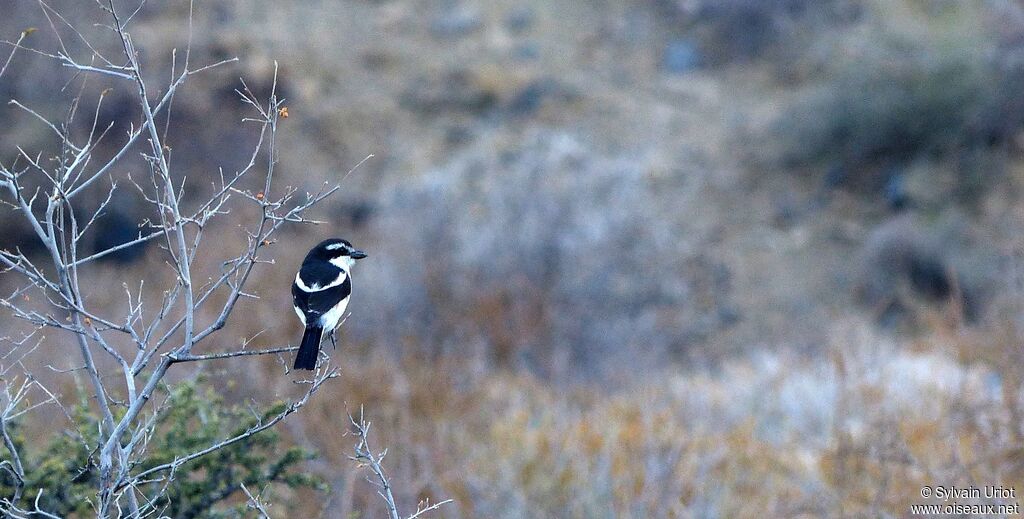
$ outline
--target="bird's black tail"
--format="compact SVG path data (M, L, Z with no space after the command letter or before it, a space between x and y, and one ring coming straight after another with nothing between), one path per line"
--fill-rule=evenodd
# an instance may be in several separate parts
M300 369L311 370L315 369L323 333L323 328L319 327L306 327L294 364L294 369Z

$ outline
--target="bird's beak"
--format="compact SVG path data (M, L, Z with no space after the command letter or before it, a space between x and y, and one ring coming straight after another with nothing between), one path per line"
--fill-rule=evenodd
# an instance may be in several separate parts
M362 259L367 257L367 254L364 252L359 250L355 250L350 253L350 257L354 259Z

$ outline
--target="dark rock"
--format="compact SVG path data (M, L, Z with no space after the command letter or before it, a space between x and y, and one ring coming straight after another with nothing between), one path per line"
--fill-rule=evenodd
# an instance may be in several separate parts
M730 305L723 305L718 308L718 317L721 328L728 328L738 323L742 320L742 315L738 309Z
M680 39L669 42L664 50L662 58L662 69L667 72L673 74L682 74L690 72L699 67L701 63L700 53L697 46L693 41L685 39Z
M834 164L824 173L820 186L812 200L811 205L812 209L819 209L827 207L831 199L833 192L838 189L846 183L848 177L847 168L840 164Z
M472 141L473 133L471 129L464 125L455 125L446 129L445 134L445 142L450 145L455 146L465 144Z
M365 199L361 199L343 203L337 208L336 215L339 221L349 227L357 229L367 225L376 213L377 209L374 203Z
M482 20L478 13L473 9L457 7L448 9L433 20L430 27L431 34L435 37L441 39L456 39L464 37L478 30L483 25Z
M436 115L452 112L463 112L473 114L480 114L496 106L498 99L496 93L480 86L468 70L453 70L440 77L429 78L423 77L418 79L402 96L401 104L409 109L425 115Z
M504 22L506 29L513 33L521 33L529 29L533 26L535 19L535 15L532 9L526 6L523 6L512 9L506 16Z
M373 50L375 51L364 52L360 57L360 60L365 69L372 71L381 71L385 69L394 62L397 61L390 55L384 51Z
M828 170L823 178L822 189L825 191L830 191L839 187L844 184L848 176L848 169L841 164L833 164Z
M786 196L777 200L774 206L774 211L772 217L772 221L775 226L782 229L786 229L790 228L798 222L803 215L803 211L798 201L791 196Z
M0 206L0 250L12 251L19 251L24 254L29 255L45 253L46 249L36 235L28 222L20 212L5 206Z
M512 52L513 57L520 60L529 61L535 60L540 57L540 49L535 43L529 42L516 45L513 49Z
M907 266L909 280L913 289L931 301L942 301L948 299L953 293L953 281L950 275L951 269L944 264L939 258L921 255L912 259Z
M572 100L576 95L553 78L541 78L531 82L515 94L508 106L509 113L515 116L528 116L536 112L543 104L548 99Z
M134 240L139 237L140 231L135 219L125 211L115 208L109 210L108 214L97 220L97 227L95 236L93 240L93 248L92 253L98 253ZM100 260L121 264L131 263L138 259L145 253L149 241L125 248L105 256Z
M895 211L900 211L910 207L911 199L906 186L906 178L902 171L897 170L893 170L888 173L888 178L883 189L883 195L886 202L891 209Z
M509 106L509 111L515 115L526 115L534 112L542 105L544 98L557 88L557 84L552 80L548 79L543 79L530 83L513 98Z
M921 318L917 311L924 306L938 306L955 303L969 323L980 315L977 297L979 285L954 265L953 257L955 246L951 246L951 238L942 236L937 231L917 221L907 212L871 230L860 254L855 293L858 302L874 314L880 326L887 327L906 325L914 326Z

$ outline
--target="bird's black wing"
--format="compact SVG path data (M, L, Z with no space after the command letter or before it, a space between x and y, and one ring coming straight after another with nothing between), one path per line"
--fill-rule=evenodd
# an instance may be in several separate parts
M309 297L309 293L301 289L294 281L292 287L293 303L294 307L305 316L307 315L307 310ZM304 322L310 322L307 317Z
M351 278L347 277L342 283L334 287L313 293L308 296L307 302L307 306L309 314L315 314L319 317L334 308L338 303L347 298L351 293Z
M305 315L307 324L314 322L351 294L351 280L347 275L343 282L335 286L325 289L309 292L304 290L293 282L292 291L294 305Z
M299 272L299 276L305 285L313 289L325 287L335 282L341 274L345 274L342 269L328 262L314 259L310 261L305 261L302 265Z

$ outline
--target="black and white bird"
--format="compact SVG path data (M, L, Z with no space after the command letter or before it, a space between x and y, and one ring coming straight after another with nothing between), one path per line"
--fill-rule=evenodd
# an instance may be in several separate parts
M368 256L363 252L356 249L346 240L334 238L323 241L310 250L296 275L292 288L294 309L305 328L293 369L315 370L321 342L326 331L334 341L334 332L347 308L352 289L351 278L351 269L357 260Z

